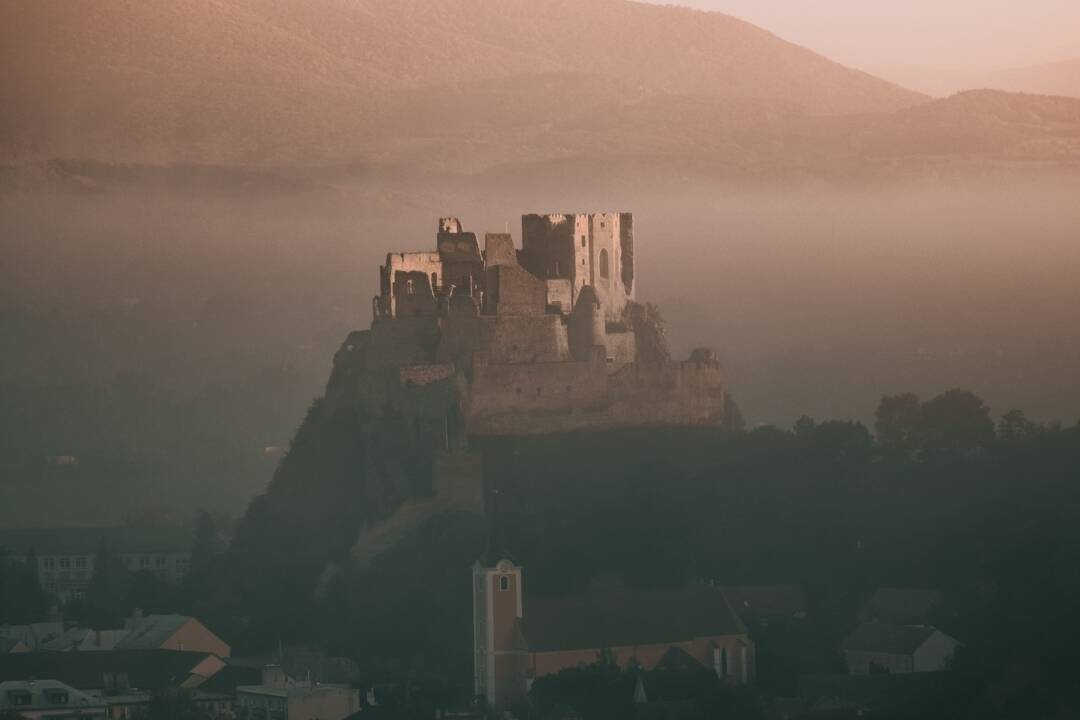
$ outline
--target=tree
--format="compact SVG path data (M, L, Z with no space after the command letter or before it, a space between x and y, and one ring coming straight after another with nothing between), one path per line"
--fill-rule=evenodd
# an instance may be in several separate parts
M1004 441L1020 441L1032 439L1041 430L1039 425L1027 419L1026 415L1020 409L1012 409L1003 415L997 426L997 436Z
M637 360L644 363L658 365L670 360L670 353L667 342L664 319L658 306L652 303L641 304L630 302L623 311L626 324L634 331L636 338Z
M802 415L795 423L793 428L795 436L802 441L806 442L810 440L816 427L816 422L810 417L806 415Z
M917 433L919 447L929 450L956 450L967 451L985 447L994 439L994 427L989 408L978 396L966 390L952 389L924 403L921 410Z
M131 610L130 599L133 581L130 573L120 558L111 552L103 537L99 542L96 555L94 573L87 587L85 599L85 621L98 628L116 627L121 625L124 619Z
M214 520L212 514L201 508L198 512L191 557L191 571L196 572L202 572L206 570L217 556L222 552L224 548Z
M0 548L0 624L19 624L41 621L47 608L47 598L40 584L38 574L38 561L32 548L25 562L11 559L4 548Z
M875 413L875 431L879 444L890 448L907 449L913 445L921 420L922 406L918 396L910 392L898 395L883 396Z

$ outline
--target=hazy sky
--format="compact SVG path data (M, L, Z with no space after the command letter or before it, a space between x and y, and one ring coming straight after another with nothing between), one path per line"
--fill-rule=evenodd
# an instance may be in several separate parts
M1080 57L1080 0L652 0L661 4L685 5L728 13L763 27L788 40L810 48L840 62L866 69L915 66L927 66L980 71Z

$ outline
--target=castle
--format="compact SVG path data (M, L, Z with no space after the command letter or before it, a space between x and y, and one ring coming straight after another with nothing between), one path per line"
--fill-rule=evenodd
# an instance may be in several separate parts
M471 436L521 435L631 426L717 424L724 414L723 374L713 352L698 349L684 362L649 356L639 337L643 329L634 295L635 268L633 216L629 213L523 215L519 250L509 234L485 234L483 250L475 234L464 230L458 218L441 218L434 251L390 253L380 271L380 293L372 300L372 328L352 333L337 354L326 400L337 404L350 403L372 416L391 412L407 419L418 441L427 438L451 450Z

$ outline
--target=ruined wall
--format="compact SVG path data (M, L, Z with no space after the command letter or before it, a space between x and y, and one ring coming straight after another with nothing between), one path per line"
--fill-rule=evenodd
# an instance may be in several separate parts
M558 312L564 314L569 313L573 306L573 296L572 284L569 279L549 279L545 281L547 293L546 301L547 307L550 312Z
M441 287L452 285L462 291L470 293L477 287L482 287L483 279L483 260L475 234L470 232L463 232L459 230L455 232L440 232L437 236L437 247L443 266L439 282Z
M559 432L560 419L604 403L607 388L605 363L599 356L588 362L566 362L523 365L488 363L480 357L474 366L474 381L470 389L466 413L470 433L480 435L515 434L534 426L547 428L546 432Z
M430 276L422 271L395 271L394 276L393 287L394 309L394 316L400 318L426 316L436 316L438 308L431 283L435 275Z
M620 427L673 425L684 426L720 424L724 414L724 375L718 365L694 362L671 362L658 366L632 364L613 369L606 361L602 349L591 361L532 365L477 365L466 415L470 433L480 435L507 435L540 434Z
M547 298L547 288L545 282L518 265L502 265L486 269L485 293L483 313L494 315L542 315L546 312Z
M476 348L487 354L489 362L506 364L519 363L551 363L569 360L570 356L566 329L559 315L539 315L535 316L503 316L481 319L491 325L487 346Z
M587 284L596 288L606 320L618 321L628 301L633 299L633 226L631 213L525 215L522 219L522 265L540 278L561 278L569 280L571 285L572 303L576 304L581 291Z
M442 261L438 252L414 252L410 253L392 253L387 255L386 264L380 267L380 305L382 313L388 314L392 317L397 315L396 300L394 296L394 286L396 274L400 272L423 272L429 279L429 284L437 285L443 273ZM432 283L433 275L436 282Z
M506 233L486 233L485 238L484 263L489 267L501 265L518 265L517 252L510 234Z
M520 260L522 266L539 278L566 278L573 279L576 270L574 266L576 257L574 246L575 240L575 216L562 214L541 215L531 214L522 216L522 240L523 244Z
M609 361L619 365L636 362L636 335L632 332L610 332L605 334L604 341Z

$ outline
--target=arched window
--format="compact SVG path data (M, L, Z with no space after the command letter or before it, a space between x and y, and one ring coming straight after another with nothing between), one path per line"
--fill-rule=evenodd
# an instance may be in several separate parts
M602 249L599 258L599 274L602 279L609 279L609 257L606 249Z

